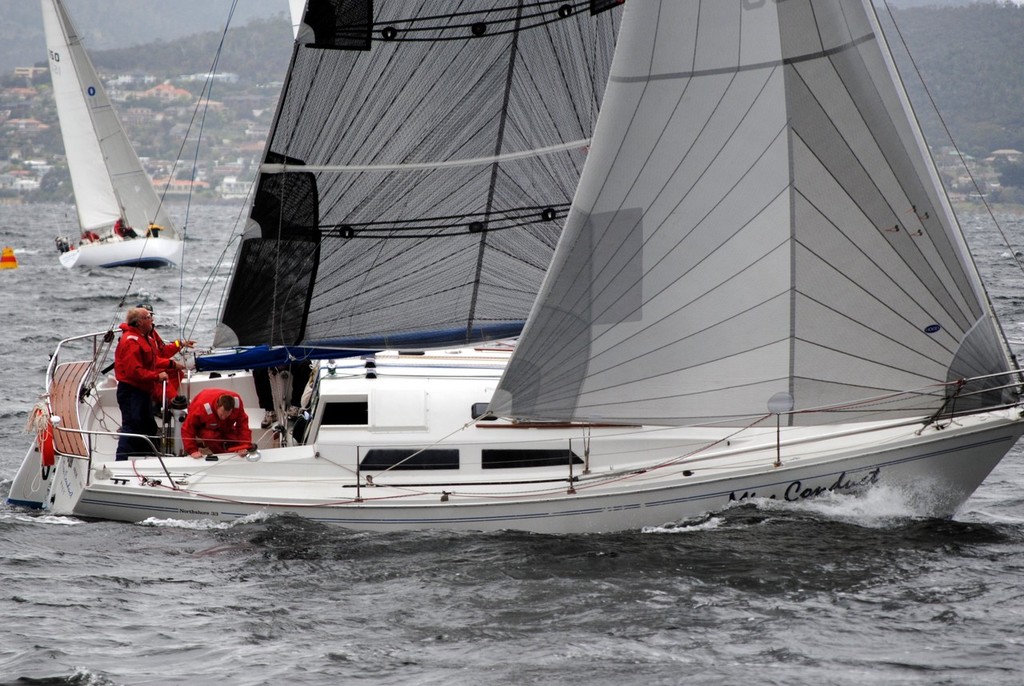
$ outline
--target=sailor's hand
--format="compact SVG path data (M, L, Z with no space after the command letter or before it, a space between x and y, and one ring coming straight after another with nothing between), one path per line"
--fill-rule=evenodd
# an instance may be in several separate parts
M168 374L165 372L160 372L158 375L158 380L162 381L166 381L168 378Z
M199 459L203 457L203 453L202 452L197 450L189 454L194 459Z

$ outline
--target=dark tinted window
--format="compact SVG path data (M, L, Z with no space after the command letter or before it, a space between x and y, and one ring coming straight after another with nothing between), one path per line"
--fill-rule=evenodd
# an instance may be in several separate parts
M483 449L482 454L482 465L483 469L494 468L517 468L559 466L568 466L571 457L573 464L582 464L582 459L567 449Z
M368 470L381 470L390 468L408 470L459 469L459 451L455 449L430 449L419 451L412 449L371 449L366 454L361 463L361 468Z
M368 404L366 400L350 402L328 402L325 406L322 425L368 425Z

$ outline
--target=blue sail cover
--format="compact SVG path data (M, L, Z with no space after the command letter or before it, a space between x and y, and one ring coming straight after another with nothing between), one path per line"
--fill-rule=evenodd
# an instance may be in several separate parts
M367 350L464 345L519 334L551 258L583 166L608 75L620 13L616 1L539 2L520 0L462 0L455 2L392 0L310 0L298 30L291 66L265 152L252 206L214 345L326 346Z
M454 330L436 331L431 338L425 331L411 336L397 336L326 341L317 342L311 346L273 346L264 345L239 348L230 352L221 352L196 357L196 369L200 371L213 371L284 366L294 361L332 359L338 359L366 354L370 352L391 348L428 347L433 348L450 347L460 343L465 331ZM474 335L475 340L494 340L513 337L522 329L524 322L510 322L503 326L496 326L476 331Z
M196 356L196 367L197 371L214 371L261 368L285 366L294 361L321 359L338 359L362 354L362 351L349 351L334 349L323 349L288 346L273 347L264 345L238 349L230 352L221 352L210 355Z

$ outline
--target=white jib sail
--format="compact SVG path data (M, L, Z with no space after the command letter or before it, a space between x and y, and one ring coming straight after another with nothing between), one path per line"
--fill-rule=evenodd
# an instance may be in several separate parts
M605 99L576 197L550 271L491 408L504 416L659 424L742 423L765 413L769 398L782 391L793 395L797 410L832 406L833 412L798 414L788 421L807 424L928 414L945 402L948 380L1009 369L977 273L924 146L869 0L798 0L753 2L736 0L646 0L627 4ZM870 407L857 405L862 399L933 386L932 396L903 396Z
M111 226L122 214L132 226L144 232L151 222L165 228L164 237L177 237L174 228L122 127L68 14L60 0L41 0L51 75L61 129L82 229L95 229Z

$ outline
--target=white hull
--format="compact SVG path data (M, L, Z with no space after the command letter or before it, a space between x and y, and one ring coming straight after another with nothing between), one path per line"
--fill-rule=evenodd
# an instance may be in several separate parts
M88 458L61 458L43 480L37 453L31 450L11 489L11 503L42 507L56 514L134 522L151 518L229 521L257 513L288 513L356 529L376 531L415 529L497 530L512 529L554 533L619 531L660 525L716 511L754 497L797 501L831 492L850 494L878 485L899 489L916 511L925 516L953 515L1024 432L1024 421L1014 409L961 417L944 428L921 428L921 423L867 423L842 427L783 429L780 449L782 465L778 467L775 426L745 430L618 427L517 427L501 421L468 424L470 406L492 389L501 364L445 366L454 360L420 358L412 367L396 358L393 367L379 356L371 379L360 366L340 367L336 376L321 378L321 396L311 423L318 439L312 444L274 449L272 432L258 429L259 411L250 412L255 438L262 447L259 462L224 455L217 461L148 457L128 462L112 462L116 435L95 433ZM433 448L457 450L458 469L359 469L371 449ZM590 464L565 465L484 468L483 450L558 450L567 448ZM113 385L105 382L79 409L84 429L112 433L118 425ZM368 398L366 425L322 425L329 404ZM250 409L257 404L249 375L193 380L192 394L207 383L239 392ZM589 432L589 457L583 445Z
M159 237L161 238L139 238L127 240L112 240L81 245L75 249L62 253L59 258L62 265L67 268L80 267L97 267L101 268L124 267L150 267L179 266L183 251L183 241L176 239Z

